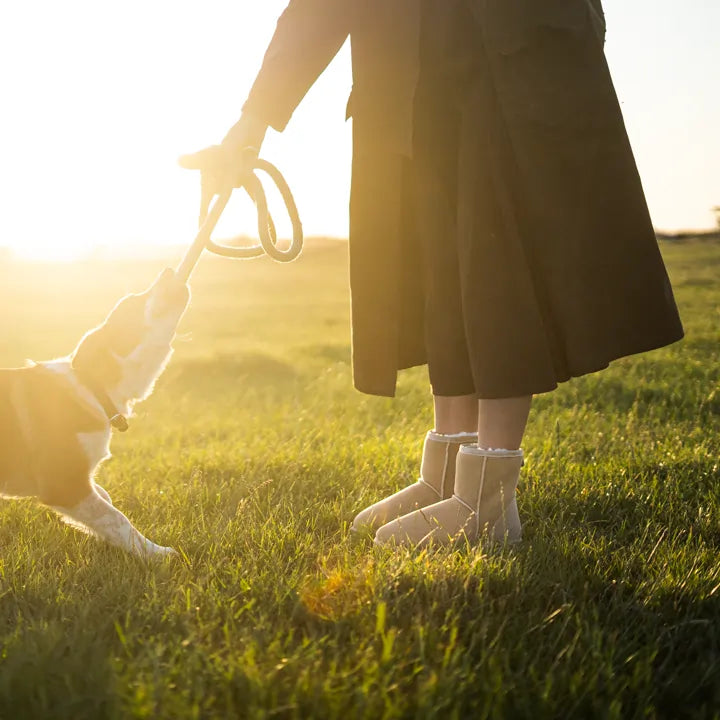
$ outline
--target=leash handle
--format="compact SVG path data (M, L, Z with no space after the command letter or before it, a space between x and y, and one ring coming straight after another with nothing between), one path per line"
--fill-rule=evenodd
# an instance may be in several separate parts
M176 275L182 282L187 283L192 272L196 266L198 261L208 244L210 236L221 216L230 199L231 191L220 196L216 196L203 223L199 229L193 242L176 271Z
M303 230L296 204L291 191L282 173L271 163L258 157L258 150L248 147L244 152L245 156L245 175L242 186L256 205L258 216L258 226L259 244L248 247L234 247L223 245L212 240L211 236L232 195L233 188L216 196L201 227L176 272L177 277L186 283L205 249L221 256L236 259L250 259L266 254L278 262L291 262L300 255L303 245ZM285 250L278 249L276 229L268 208L267 197L263 186L255 171L262 171L271 179L280 193L286 208L292 227L292 240L290 246Z

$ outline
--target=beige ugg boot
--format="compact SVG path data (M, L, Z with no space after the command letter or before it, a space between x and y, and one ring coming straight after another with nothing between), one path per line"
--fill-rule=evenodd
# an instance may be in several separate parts
M516 489L523 458L522 451L485 450L473 445L464 445L457 456L454 493L452 497L398 518L386 524L377 531L374 544L381 545L393 544L420 547L430 544L445 545L461 542L473 542L485 537L492 542L504 542L513 543L521 540L521 529L516 500Z
M374 532L388 521L410 512L450 497L453 491L455 478L455 462L458 451L462 444L477 442L476 433L464 433L445 435L429 431L425 438L420 476L417 482L374 504L359 513L354 519L351 530L357 532L368 530Z

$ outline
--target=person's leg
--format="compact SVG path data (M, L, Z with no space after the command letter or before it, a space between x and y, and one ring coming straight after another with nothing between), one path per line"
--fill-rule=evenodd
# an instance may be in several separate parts
M478 426L478 403L475 394L450 396L433 395L435 423L435 432L446 435L460 433L475 433Z
M528 418L532 400L532 396L515 398L499 399L482 399L478 401L477 414L478 447L486 449L505 450L518 450L521 446Z

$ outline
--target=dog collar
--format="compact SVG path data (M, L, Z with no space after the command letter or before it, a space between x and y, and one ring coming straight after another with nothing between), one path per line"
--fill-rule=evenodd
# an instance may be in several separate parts
M97 383L94 378L87 374L78 370L77 368L73 368L77 378L84 387L89 390L101 406L111 426L119 432L124 433L129 429L129 424L126 416L118 412L117 408L101 384Z

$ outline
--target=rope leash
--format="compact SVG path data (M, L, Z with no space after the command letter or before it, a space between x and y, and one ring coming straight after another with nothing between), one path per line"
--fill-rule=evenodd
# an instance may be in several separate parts
M233 188L216 196L203 223L199 229L193 242L177 269L176 276L186 284L205 249L221 256L236 259L250 259L266 254L276 261L286 263L295 260L303 249L303 231L298 211L291 191L285 179L278 169L271 163L258 157L258 150L248 147L244 152L242 187L255 203L258 216L259 244L248 247L233 247L220 244L212 240L211 235L216 226L232 195ZM266 193L256 171L264 172L276 186L284 202L292 227L292 242L286 250L279 249L275 225L269 212Z

